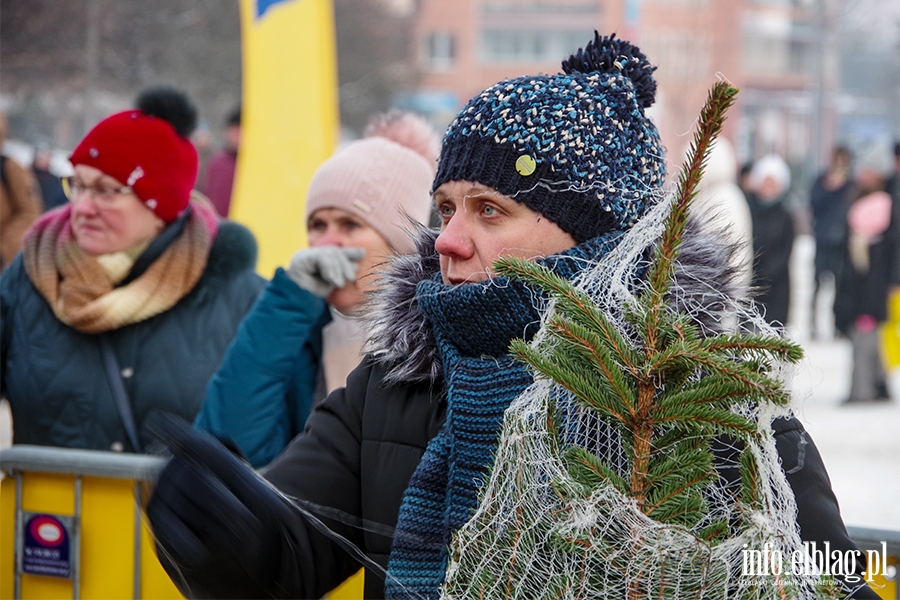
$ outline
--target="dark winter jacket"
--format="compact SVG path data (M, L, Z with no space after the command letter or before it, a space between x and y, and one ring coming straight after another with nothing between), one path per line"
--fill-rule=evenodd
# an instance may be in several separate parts
M810 206L812 213L814 235L817 247L838 246L845 241L847 229L847 214L850 204L850 196L854 183L850 178L841 186L835 189L826 188L827 172L817 176L810 191Z
M211 380L201 409L194 423L197 428L211 433L220 439L229 439L238 446L251 464L257 468L273 460L302 429L313 407L319 382L323 347L322 329L331 319L324 300L299 287L279 268L243 321L218 370Z
M431 329L418 310L414 299L416 283L439 269L432 241L421 243L422 255L399 259L374 318L371 356L349 376L347 388L335 392L314 410L303 433L263 473L268 480L299 503L382 568L386 568L401 499L430 439L437 434L446 416L443 376ZM273 569L274 573L249 573L244 585L234 591L235 596L263 596L275 589L285 597L318 598L357 570L360 564L347 543L339 542L298 515L285 526L282 538L273 541L270 555L256 561ZM822 460L802 425L795 418L775 423L777 448L799 506L801 535L807 541L830 541L832 549L855 549L846 532ZM725 289L729 286L728 252L703 240L700 236L689 234L681 255L678 278L682 289L691 288L694 300L716 312L718 308L698 297L710 281L721 281ZM383 597L383 575L375 570L366 569L366 598ZM202 589L218 576L211 572L189 578L189 583ZM737 470L720 470L726 481L737 481ZM266 589L253 581L267 580ZM713 327L713 317L703 327Z
M899 241L895 229L898 225L894 218L896 198L891 197L892 218L887 230L870 238L867 250L868 264L864 266L855 264L851 257L851 243L852 231L848 231L841 248L844 264L837 280L834 304L835 324L838 331L849 336L854 327L857 318L862 315L869 315L880 323L888 319L888 301L891 287L900 262L897 255ZM863 194L854 203L862 201L871 195Z
M29 280L20 254L0 278L2 357L0 376L3 396L9 400L14 418L14 443L88 449L133 451L114 401L104 367L98 335L84 334L62 323ZM208 380L216 370L240 322L266 282L253 271L256 259L256 244L249 230L237 224L223 221L212 246L205 271L192 291L172 308L152 318L105 333L112 344L131 403L143 451L153 451L155 437L147 428L156 413L168 411L191 421L200 407Z
M781 198L770 202L763 202L754 194L748 192L747 197L752 219L754 261L753 284L758 290L756 301L765 312L766 320L784 326L787 322L790 300L790 287L789 266L794 238L794 230L792 216Z
M895 251L900 255L900 170L891 177L885 185L885 190L891 195L892 203L891 223L887 234L890 238ZM891 286L900 286L900 256L896 256L893 262L889 281Z
M850 178L838 188L830 189L826 186L828 175L825 171L814 182L810 192L810 204L814 237L816 246L814 263L817 282L823 273L830 272L838 281L845 264L844 247L847 237L847 216L854 184Z
M446 408L435 388L427 382L409 385L386 384L387 370L370 358L351 374L346 389L337 391L311 414L305 431L264 473L267 479L288 495L302 500L305 507L324 520L328 528L347 539L385 570L391 548L391 535L406 486L430 439L441 429ZM775 421L776 443L787 477L797 497L801 535L804 541L829 542L831 548L843 551L856 549L846 532L821 456L800 422L792 419ZM300 518L289 525L290 537L302 538L308 545L305 552L295 552L297 546L285 546L274 551L271 559L278 564L277 584L288 592L285 597L317 598L343 581L361 567L358 559ZM365 598L383 598L383 574L367 568L365 579ZM261 595L250 580L246 589L236 591L236 597ZM738 481L737 469L721 472L730 482ZM856 570L861 573L865 567L860 563Z

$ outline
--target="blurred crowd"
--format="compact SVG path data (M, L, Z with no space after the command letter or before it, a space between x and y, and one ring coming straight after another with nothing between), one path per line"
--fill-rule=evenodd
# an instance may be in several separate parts
M735 265L752 285L755 301L768 322L784 327L797 318L790 312L792 283L791 259L796 236L809 231L815 240L814 283L809 330L813 339L827 339L833 335L850 340L853 350L853 369L847 403L891 400L886 378L881 327L893 316L890 303L900 286L900 144L872 143L853 152L848 146L833 147L827 167L805 186L797 185L784 158L773 152L739 166L732 146L727 139L720 139L712 149L694 207L711 220L724 220L742 250L735 255ZM829 303L828 310L834 325L823 330L816 318L818 304Z
M891 317L891 299L900 286L900 141L891 146L887 144L872 144L859 149L855 154L846 146L838 146L831 151L828 165L809 186L808 197L801 205L792 200L791 173L785 161L774 153L741 167L739 181L752 217L753 283L757 290L756 300L769 321L786 325L791 317L791 255L796 232L811 230L815 241L814 277L810 329L813 338L829 335L819 329L815 319L817 302L830 299L835 335L848 339L852 344L853 366L847 403L890 400L879 328Z
M410 588L432 598L443 580L448 541L477 506L478 481L486 480L506 408L535 381L532 373L508 354L512 339L532 336L541 318L532 287L496 274L496 258L510 256L537 262L558 278L577 282L599 260L642 261L613 252L664 195L666 162L656 127L643 111L655 101L656 84L645 56L629 42L599 35L563 63L563 73L499 82L468 102L443 138L420 116L399 110L373 116L362 138L343 145L316 170L305 199L308 248L298 249L268 281L255 273L257 247L253 232L228 218L241 142L240 107L225 119L226 144L208 157L195 144L198 113L183 91L167 87L143 90L130 109L110 115L95 125L68 155L68 172L54 174L49 148L37 147L28 166L3 157L0 214L1 393L12 409L14 443L112 451L172 454L147 509L166 569L209 597L279 595L319 597L360 567L343 543L315 528L285 498L299 498L342 517L331 527L382 569L366 579L367 597L404 597ZM787 163L773 152L739 168L727 139L714 144L679 259L687 315L703 335L733 330L737 303L702 304L712 286L726 299L752 297L767 321L781 328L790 320L790 258L797 231L803 229ZM835 288L835 329L854 346L850 403L890 400L877 331L889 316L889 299L900 283L900 148L834 149L829 166L811 186L808 212L816 241L816 285ZM802 491L789 518L803 537L853 551L820 456L799 421L787 413L769 423L781 465L797 465L783 474L785 484ZM734 490L740 479L730 445L709 484ZM391 531L384 536L365 529L373 523ZM642 270L625 265L636 285ZM248 466L266 469L264 483Z

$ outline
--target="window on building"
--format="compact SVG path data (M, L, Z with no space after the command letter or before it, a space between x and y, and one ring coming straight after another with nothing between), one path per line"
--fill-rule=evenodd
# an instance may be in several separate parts
M640 46L652 63L659 67L654 76L661 81L688 81L708 78L711 70L711 42L708 34L696 30L665 28L648 28L642 36Z
M643 5L657 6L667 8L674 8L683 9L687 8L696 9L707 9L711 0L644 0Z
M456 45L453 32L441 31L431 33L426 37L425 52L425 60L429 69L433 71L445 71L451 69L455 63Z
M492 28L481 30L480 56L483 63L521 63L558 62L560 56L565 56L575 51L593 37L593 29L574 30L497 29Z

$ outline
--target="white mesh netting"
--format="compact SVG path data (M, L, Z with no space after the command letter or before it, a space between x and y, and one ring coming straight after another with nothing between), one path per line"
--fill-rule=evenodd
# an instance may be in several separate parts
M753 453L759 474L758 500L754 508L741 502L717 480L709 483L703 492L709 515L693 528L660 523L643 514L636 503L607 483L589 492L571 477L562 453L572 444L585 448L624 477L631 467L619 435L597 412L575 402L571 394L547 378L538 376L535 383L513 403L506 413L494 465L475 516L454 536L442 598L579 598L808 598L823 594L816 574L793 576L791 557L805 556L796 523L796 501L781 469L770 424L775 417L788 415L790 408L744 402L731 409L758 423L759 441L748 443L745 451ZM619 246L576 282L629 340L637 339L632 326L626 322L622 307L635 304L633 284L637 269L646 268L646 250L660 238L671 200L661 202L627 234ZM777 335L748 302L727 298L707 281L708 291L698 296L694 290L705 282L691 282L691 295L677 274L670 295L681 309L698 318L743 331ZM700 529L719 520L730 524L726 538L710 544L697 535ZM791 368L786 364L775 364L773 376L787 384ZM553 342L543 327L531 344L539 346ZM708 314L713 294L726 309L718 314ZM544 323L553 311L552 301L544 312Z

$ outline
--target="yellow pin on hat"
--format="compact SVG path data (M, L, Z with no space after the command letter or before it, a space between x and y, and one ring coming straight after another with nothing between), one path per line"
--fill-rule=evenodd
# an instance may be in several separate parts
M515 166L518 173L523 176L530 176L536 171L536 161L531 155L521 155L516 161Z

